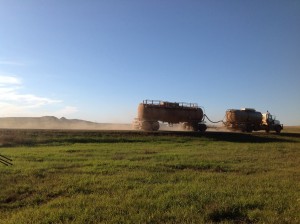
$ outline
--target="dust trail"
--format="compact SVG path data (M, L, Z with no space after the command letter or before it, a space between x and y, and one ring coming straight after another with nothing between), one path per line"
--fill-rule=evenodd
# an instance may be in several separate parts
M159 130L164 131L186 131L188 130L184 129L182 125L180 124L174 124L170 126L170 125L164 123L160 123L160 127Z
M11 129L68 129L91 130L132 130L131 124L125 124L103 123L97 123L83 120L75 119L67 119L63 117L59 119L53 116L47 116L43 117L14 117L0 118L0 128Z
M211 131L224 132L231 132L234 130L231 130L224 126L208 126L207 131Z
M14 117L0 118L0 128L7 129L56 129L93 130L134 130L132 124L108 123L99 123L82 120L76 119L67 119L63 117L59 119L53 116L46 116L44 117ZM182 124L174 124L170 126L166 123L160 123L159 131L190 131L185 129L184 129ZM215 131L230 132L232 131L223 126L217 125L207 125L208 127L207 131Z

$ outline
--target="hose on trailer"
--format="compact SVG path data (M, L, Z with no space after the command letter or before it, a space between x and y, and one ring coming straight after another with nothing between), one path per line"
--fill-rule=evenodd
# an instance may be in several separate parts
M214 124L218 123L222 123L221 122L225 125L225 122L223 120L215 121L210 120L206 114L204 114L204 118L205 117L212 123L216 123Z

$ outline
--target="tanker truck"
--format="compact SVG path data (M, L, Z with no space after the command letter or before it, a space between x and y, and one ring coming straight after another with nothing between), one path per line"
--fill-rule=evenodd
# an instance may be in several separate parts
M273 116L268 112L262 114L262 113L250 108L242 108L241 110L235 109L230 109L226 111L226 116L225 114L226 119L224 123L227 128L235 129L236 130L240 130L244 132L250 132L254 131L265 130L266 132L275 131L277 132L275 133L280 133L283 128L283 125Z
M170 125L175 124L180 124L184 130L189 130L196 131L205 132L207 127L204 123L204 114L202 109L195 103L171 102L156 100L144 100L138 107L138 117L134 119L133 124L133 128L137 130L152 131L159 131L159 121L164 123L165 122Z

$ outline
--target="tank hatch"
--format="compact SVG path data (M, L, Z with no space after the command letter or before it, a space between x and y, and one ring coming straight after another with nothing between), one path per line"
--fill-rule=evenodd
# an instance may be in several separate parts
M241 110L246 111L250 111L254 112L257 111L253 108L241 108Z

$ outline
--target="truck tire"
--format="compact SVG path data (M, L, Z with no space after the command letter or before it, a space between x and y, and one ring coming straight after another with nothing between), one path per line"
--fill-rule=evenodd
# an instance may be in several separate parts
M281 130L282 130L281 126L277 125L275 128L276 133L279 134L280 134Z

